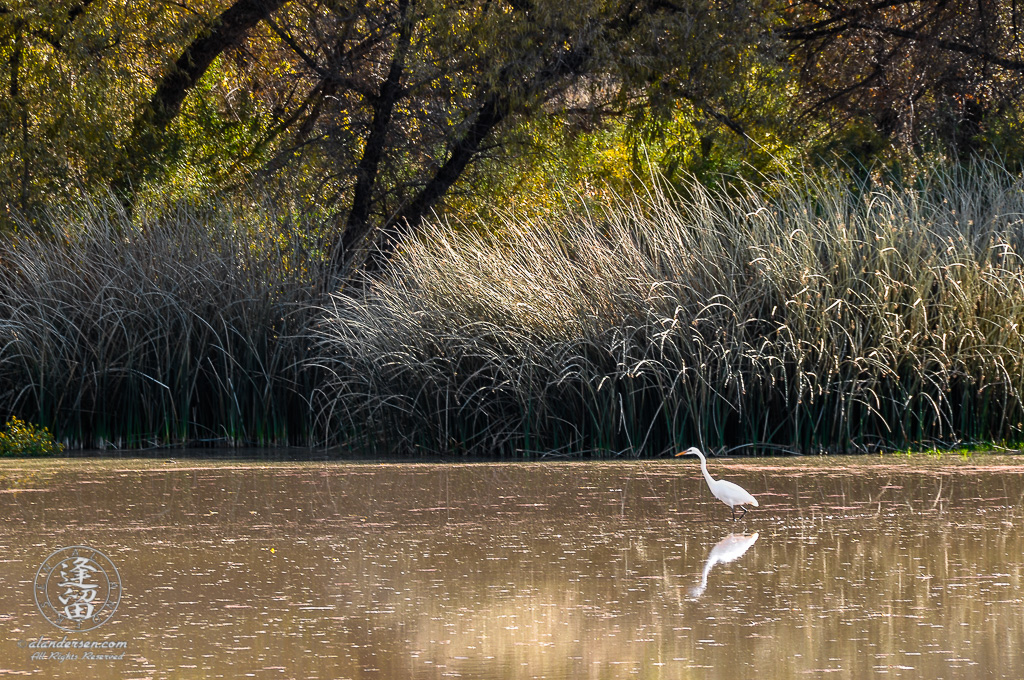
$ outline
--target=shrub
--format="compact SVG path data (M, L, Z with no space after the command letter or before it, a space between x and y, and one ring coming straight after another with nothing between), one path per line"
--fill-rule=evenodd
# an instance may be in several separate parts
M24 422L16 417L11 417L7 422L3 431L0 431L0 457L33 457L59 455L65 450L63 444L56 442L48 429Z

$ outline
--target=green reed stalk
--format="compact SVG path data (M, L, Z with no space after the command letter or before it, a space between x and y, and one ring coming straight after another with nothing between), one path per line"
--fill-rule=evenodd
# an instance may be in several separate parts
M309 404L308 327L317 314L316 296L325 268L312 243L283 217L262 206L198 208L183 206L131 219L112 201L49 214L45 230L26 230L0 239L0 409L50 426L58 437L78 446L144 447L172 443L309 443L312 432Z

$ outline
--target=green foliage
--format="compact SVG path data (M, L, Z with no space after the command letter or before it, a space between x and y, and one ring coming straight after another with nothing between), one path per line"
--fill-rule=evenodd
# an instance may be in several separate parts
M671 5L607 2L510 4L373 1L355 9L317 1L290 2L247 33L244 43L228 45L202 77L167 128L151 126L150 97L191 41L206 36L232 2L194 0L172 7L163 4L96 2L79 6L67 0L47 0L0 12L0 63L18 92L0 107L0 217L9 228L16 214L31 218L56 201L71 200L113 184L118 192L159 191L186 198L237 185L256 173L321 210L343 215L357 200L369 206L369 218L385 222L411 202L458 147L469 149L472 157L503 143L512 152L515 169L534 163L523 155L537 148L515 143L520 130L546 117L564 120L570 109L610 121L612 130L683 116L702 129L723 116L749 117L737 92L754 90L738 84L762 61L753 48L765 16L762 6L722 6L694 0ZM498 112L482 140L466 141L466 132L488 107ZM389 63L397 75L394 100L381 101ZM366 197L355 194L357 176L366 182ZM723 164L703 161L709 177ZM460 189L484 197L470 182ZM681 139L667 143L681 156ZM476 184L484 191L507 183ZM544 147L548 157L566 147ZM372 121L387 121L379 131Z
M7 422L4 428L0 433L0 457L33 457L58 455L62 453L65 445L55 441L49 430L45 427L40 427L12 416Z
M897 156L900 163L928 154L962 158L992 152L1007 157L1007 149L989 145L1000 142L1017 143L989 134L1005 120L1017 117L1024 89L1024 63L1018 27L1024 15L1018 3L1001 0L990 2L896 0L883 3L859 0L829 5L811 1L800 0L786 4L779 31L795 64L799 67L799 106L808 119L819 119L840 139L848 134L847 127L870 126L885 142L882 155Z
M834 157L846 144L828 138L823 126L808 124L795 127L797 83L793 74L750 47L736 57L744 59L721 85L713 100L696 101L681 96L652 110L647 101L639 101L617 116L555 109L524 121L507 135L505 145L480 161L467 176L464 189L453 191L444 202L445 212L461 224L472 223L487 229L503 222L500 217L511 205L520 217L553 217L579 207L599 213L616 200L614 196L645 192L646 179L653 172L669 182L687 184L696 180L712 188L756 182L804 164L807 158Z
M993 153L1014 168L1021 160L1019 56L1005 17L1016 17L1016 5L857 4L885 33L866 40L853 12L806 3L679 3L559 2L512 3L368 2L354 8L315 0L290 1L220 52L166 128L148 129L151 98L183 51L215 27L232 0L190 0L180 3L45 0L0 2L0 70L8 96L0 98L0 228L33 222L46 208L114 187L133 196L158 194L187 200L245 186L257 177L285 200L299 200L341 229L355 200L358 177L366 181L368 219L380 225L398 219L457 149L490 101L502 114L481 142L469 144L474 161L453 186L443 188L447 208L464 218L487 203L560 209L559 193L600 198L603 191L629 192L652 169L671 181L695 178L711 186L736 176L748 181L797 165L817 162L908 167L958 152ZM381 89L391 64L397 69L395 100L382 107ZM374 145L369 144L379 110L387 124ZM937 31L901 39L899 31ZM945 49L950 39L964 49ZM856 58L863 50L878 58Z
M189 0L171 7L165 3L96 1L81 3L64 0L17 0L0 4L0 67L6 96L0 98L0 228L11 228L17 216L32 219L57 202L79 200L82 194L104 190L141 150L130 148L129 140L154 85L189 41L202 32L227 4L224 0ZM252 167L238 160L253 143L239 138L247 134L254 139L261 118L259 110L245 106L247 92L238 94L226 101L222 82L235 72L215 67L186 110L182 125L159 139L157 147L144 150L155 155L160 172L151 177L131 177L133 188L143 188L150 179L163 180L167 174L179 186L201 174L204 181L190 190L196 195L214 184L224 186L226 166L243 173ZM184 164L192 165L192 172L178 170Z

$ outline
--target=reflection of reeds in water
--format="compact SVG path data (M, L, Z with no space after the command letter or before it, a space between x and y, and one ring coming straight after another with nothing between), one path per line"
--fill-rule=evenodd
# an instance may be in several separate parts
M361 301L338 297L321 330L322 361L338 375L323 412L344 435L363 435L368 446L510 454L519 451L663 451L691 444L779 447L807 450L859 450L932 439L1020 437L1024 372L1024 227L1024 186L985 167L971 172L931 175L915 190L845 185L837 177L777 182L765 190L725 196L695 186L683 197L657 192L612 206L601 220L584 214L555 224L505 222L487 237L434 227L408 246L388 279Z
M181 209L157 218L129 218L113 204L89 204L74 213L53 213L44 220L48 234L28 230L0 241L0 412L23 413L28 420L49 424L59 436L81 445L139 446L152 443L221 439L233 442L283 443L309 437L306 398L312 389L303 366L307 344L300 336L314 313L313 285L321 276L320 265L290 233L287 222L250 205L245 218L228 209Z
M975 526L973 537L953 530L935 531L944 523L929 515L908 529L891 517L825 526L807 523L775 532L770 542L743 557L743 568L720 574L712 597L686 597L704 556L699 549L680 556L678 528L633 527L613 545L594 545L582 534L563 534L563 546L549 539L518 535L515 550L478 534L419 537L410 549L409 534L372 536L381 551L373 560L355 550L338 555L338 580L377 585L339 588L338 596L348 603L346 641L359 648L400 650L373 657L398 677L426 677L435 668L466 677L515 678L528 668L531 675L553 677L674 678L697 666L708 677L750 677L753 667L772 668L771 677L791 677L828 668L839 677L868 677L882 668L912 667L923 677L940 677L951 668L1015 668L1023 657L1014 637L1024 632L1024 621L1015 613L1024 579L1018 560L1007 566L999 557L1024 547L1010 527ZM646 557L633 547L641 535L649 539Z

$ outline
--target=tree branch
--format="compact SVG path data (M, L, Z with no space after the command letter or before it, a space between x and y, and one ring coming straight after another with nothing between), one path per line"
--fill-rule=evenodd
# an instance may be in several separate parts
M216 57L229 48L239 44L249 30L287 2L287 0L238 0L220 15L209 32L199 37L186 47L170 71L163 77L150 101L150 124L158 131L164 130L177 115L187 94L200 80Z
M859 28L872 33L897 37L978 58L984 62L1014 71L1024 71L1024 61L1007 58L959 41L936 38L916 32L883 25L859 22L850 24L850 28Z
M382 229L377 248L368 254L365 269L368 273L379 271L404 236L419 227L427 213L433 206L453 185L479 150L483 142L495 127L505 119L510 111L508 101L493 94L480 107L466 133L453 147L447 160L414 198L405 206L401 212ZM351 265L358 248L352 247L346 254L346 264Z
M126 145L127 159L110 184L114 192L128 203L132 184L152 173L156 166L155 157L160 150L160 137L178 114L188 93L199 81L217 56L240 43L251 28L289 0L238 0L217 18L208 32L194 39L183 51L172 68L163 76L142 115L135 119L132 134Z
M859 30L872 34L899 38L976 58L990 64L1014 71L1024 71L1024 61L997 54L972 44L956 40L940 38L919 30L935 18L923 11L914 14L920 19L917 25L909 29L868 20L869 16L882 10L907 5L917 5L916 0L885 0L879 2L845 8L829 7L817 2L809 3L831 15L810 24L781 30L782 37L788 41L809 43L823 38L836 37L846 32Z
M347 253L363 242L370 229L368 221L371 209L373 188L377 178L380 163L384 155L388 130L396 104L402 96L401 80L405 65L406 54L411 40L411 25L407 18L408 0L399 0L400 24L398 40L388 74L373 102L373 116L361 159L356 171L356 184L354 189L352 205L347 218L345 230L342 235L341 248L336 257L339 269L348 257Z
M266 22L279 39L300 58L307 67L323 81L331 81L334 85L343 87L368 98L374 97L375 93L370 87L353 79L340 76L332 68L322 66L310 55L289 35L274 22L268 18Z
M427 214L455 183L475 156L479 154L484 142L495 128L512 114L512 98L492 92L478 108L464 135L453 144L447 160L414 198L402 208L398 214L383 226L375 248L367 254L364 273L372 273L379 271L405 236L419 227ZM590 52L585 48L570 49L553 56L549 65L520 87L517 98L526 103L539 96L553 95L552 86L565 76L580 71ZM361 249L359 243L345 254L345 266L350 268Z
M809 3L818 9L829 13L828 17L804 26L799 26L783 29L780 33L785 39L795 41L810 41L818 38L832 36L842 32L848 28L848 24L839 23L853 17L861 16L867 13L915 3L917 0L885 0L881 2L866 5L849 7L842 9L838 6L830 6L823 3L813 1Z

